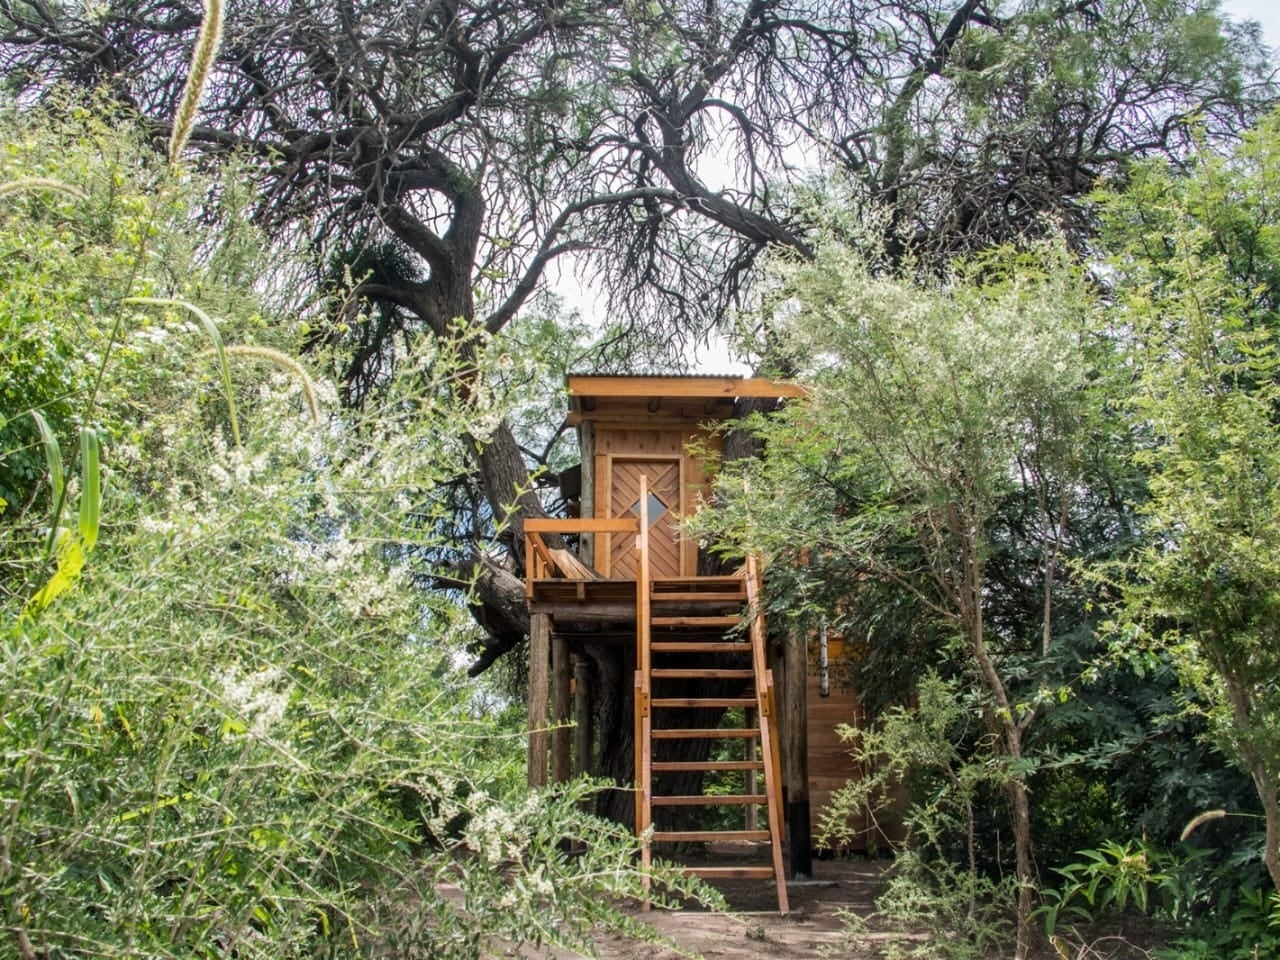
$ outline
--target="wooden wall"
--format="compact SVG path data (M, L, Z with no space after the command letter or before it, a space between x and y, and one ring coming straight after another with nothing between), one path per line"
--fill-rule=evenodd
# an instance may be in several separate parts
M862 771L849 755L849 749L835 732L840 723L857 727L866 723L868 718L854 690L837 683L839 672L835 664L843 654L843 641L832 637L828 642L828 656L832 668L828 697L821 696L816 639L812 641L807 691L810 805L815 846L823 813L833 795L845 782L862 776ZM882 850L903 838L900 820L895 816L880 815L879 830L872 830L873 820L865 815L852 824L863 835L849 846L854 850L866 850L870 838L872 847Z

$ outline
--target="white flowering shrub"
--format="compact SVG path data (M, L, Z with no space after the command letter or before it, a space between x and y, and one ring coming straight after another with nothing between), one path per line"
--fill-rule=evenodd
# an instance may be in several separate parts
M72 583L37 609L27 599L49 572L36 497L0 514L0 750L0 955L22 957L263 957L358 956L476 958L504 944L559 943L587 950L593 924L629 928L616 899L642 891L628 834L581 812L587 784L531 795L523 787L522 731L503 731L453 665L457 640L472 629L459 597L421 592L410 583L409 565L438 547L430 520L442 481L464 469L462 444L449 441L490 418L502 399L487 387L455 405L448 399L458 360L439 351L386 391L377 409L356 422L334 408L334 389L271 352L288 346L288 324L269 324L251 313L230 313L222 334L248 333L277 347L228 353L234 372L236 433L208 338L177 309L124 304L126 296L194 297L234 306L238 297L221 289L217 226L190 260L155 259L165 248L147 238L182 227L170 206L148 208L145 231L118 240L110 255L136 267L82 279L84 340L64 339L94 356L103 389L70 405L65 418L105 422L100 534ZM35 202L0 210L11 240L47 232L49 217L78 217L59 200L57 210ZM56 312L68 301L43 288L50 272L11 275L38 289L6 300ZM57 134L78 144L77 163L92 165L85 130L68 122ZM143 207L155 198L144 188L131 193L130 167L110 172ZM18 325L9 318L0 327L10 349ZM95 126L94 137L107 142L123 134ZM48 176L70 175L45 155ZM67 497L79 497L71 462Z

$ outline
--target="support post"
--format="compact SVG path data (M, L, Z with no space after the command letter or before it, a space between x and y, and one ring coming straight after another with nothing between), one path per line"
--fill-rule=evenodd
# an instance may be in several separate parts
M571 666L568 640L559 634L553 634L551 654L552 679L551 690L551 711L553 727L551 738L551 779L553 783L566 783L570 778L571 761L570 750L572 730L569 725L571 717Z
M594 768L592 743L594 735L589 687L590 667L584 658L579 657L574 659L574 686L573 691L574 713L574 746L573 773L579 776L590 774Z
M812 877L811 836L808 757L807 691L808 669L807 637L799 631L789 629L783 641L783 716L780 734L784 782L786 786L786 813L789 843L789 879L804 880Z
M750 803L745 806L744 811L745 816L744 825L747 830L758 830L759 809L758 805ZM750 769L744 772L744 793L748 795L756 795L758 791L757 776L755 769ZM757 741L752 738L747 738L744 742L744 761L757 761ZM758 727L759 723L756 710L748 707L744 712L744 726L748 728Z
M530 618L530 656L528 700L529 704L528 729L528 782L531 787L542 787L547 785L548 757L547 711L548 706L550 655L550 617L546 614L532 614Z

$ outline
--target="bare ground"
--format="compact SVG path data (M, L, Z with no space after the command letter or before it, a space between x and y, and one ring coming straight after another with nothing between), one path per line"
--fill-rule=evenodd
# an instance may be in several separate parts
M778 914L775 889L771 881L753 880L716 881L715 886L724 894L732 912L720 913L697 909L642 911L638 903L626 909L680 949L676 950L608 935L601 935L596 944L600 960L671 960L692 954L711 960L762 960L781 957L798 960L823 957L826 951L838 952L843 938L840 912L850 910L864 914L870 911L885 862L815 861L813 881L788 884L791 911L786 916ZM582 954L561 951L548 954L556 960L577 960Z
M639 904L630 904L624 909L675 946L669 947L602 933L595 942L599 960L671 960L699 956L708 960L815 960L867 954L866 950L876 951L877 941L916 939L928 943L928 934L886 930L874 923L848 940L842 916L845 912L870 915L890 860L815 860L813 880L788 883L790 913L779 915L773 882L760 880L715 881L731 908L727 913L708 911L692 903L679 910L643 910ZM1158 932L1139 917L1130 929L1099 928L1090 932L1091 949L1052 947L1046 942L1036 944L1032 955L1047 960L1063 956L1131 960L1150 960L1154 954L1136 944L1150 944ZM585 956L572 951L507 951L501 956L555 960L580 960Z

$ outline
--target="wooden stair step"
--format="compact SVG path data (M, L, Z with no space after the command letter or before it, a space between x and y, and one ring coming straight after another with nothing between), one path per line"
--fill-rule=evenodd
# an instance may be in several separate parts
M760 732L759 728L656 728L651 731L651 738L657 740L690 739L706 739L759 738Z
M694 627L705 628L715 627L722 628L737 626L741 623L741 618L736 615L707 615L703 616L652 616L650 623L653 628L673 627L690 628Z
M737 866L727 867L720 867L689 867L683 868L682 872L686 875L696 876L705 879L774 879L774 868L770 866Z
M651 764L651 769L655 772L691 772L702 771L707 772L751 770L761 771L765 768L762 760L726 760L709 761L656 761Z
M719 591L707 591L703 592L695 591L672 591L660 593L655 592L650 595L653 603L673 603L677 602L719 604L741 604L746 596L740 591L731 592Z
M653 668L650 675L656 679L749 679L755 676L754 670L747 668Z
M654 806L702 806L767 804L768 798L764 793L758 794L682 795L653 796L650 803Z
M653 842L678 842L753 841L770 840L770 834L768 830L694 830L692 831L655 831L651 838Z
M747 642L719 641L665 641L653 640L650 645L650 650L655 653L732 653L747 654L751 653L751 647Z
M710 708L754 707L758 705L756 697L725 697L697 698L693 697L685 698L665 697L651 699L650 704L651 708L680 708L687 709Z
M714 587L720 589L732 589L738 592L745 593L745 581L742 577L731 575L724 575L685 577L653 577L650 582L655 593L667 590L696 590L706 587Z

